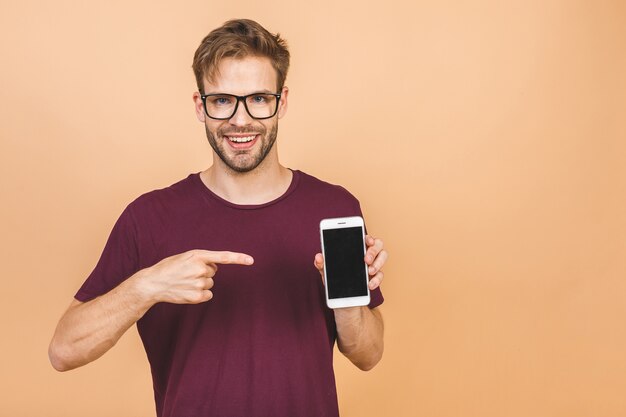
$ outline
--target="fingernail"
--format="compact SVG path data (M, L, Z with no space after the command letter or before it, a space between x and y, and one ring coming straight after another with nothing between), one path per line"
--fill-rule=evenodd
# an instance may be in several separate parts
M246 257L245 259L245 263L248 264L253 264L254 261L252 257Z

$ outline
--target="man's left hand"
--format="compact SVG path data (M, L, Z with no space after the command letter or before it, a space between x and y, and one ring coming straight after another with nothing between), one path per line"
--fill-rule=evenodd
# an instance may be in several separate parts
M366 235L365 241L367 249L364 259L365 263L368 265L369 285L370 292L378 287L379 287L383 279L383 275L382 268L386 262L388 255L387 251L383 247L383 242L381 239ZM322 253L317 253L314 260L314 264L320 273L323 282L324 280L324 259Z

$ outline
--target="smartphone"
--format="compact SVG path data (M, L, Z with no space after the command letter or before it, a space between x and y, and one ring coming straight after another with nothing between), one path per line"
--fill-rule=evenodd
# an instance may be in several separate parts
M323 219L320 223L320 228L322 251L324 259L324 277L327 306L332 309L338 308L369 305L370 301L368 267L364 260L366 249L363 217L348 217Z

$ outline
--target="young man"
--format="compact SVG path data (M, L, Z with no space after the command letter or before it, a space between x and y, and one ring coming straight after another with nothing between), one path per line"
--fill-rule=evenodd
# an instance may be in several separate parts
M289 90L284 84L289 64L289 53L283 40L251 20L232 20L208 34L196 52L193 65L199 89L193 96L197 118L203 123L214 154L212 166L166 188L144 194L127 206L114 226L98 264L77 293L58 325L48 350L53 367L63 372L92 362L111 348L132 324L136 323L151 366L158 417L249 416L338 416L338 410L332 359L335 339L341 352L362 370L372 369L383 353L383 322L377 306L384 302L379 287L387 255L381 240L367 236L365 262L369 265L371 300L370 306L330 310L325 305L322 258L319 240L319 223L322 218L362 215L358 201L344 189L279 164L276 143L278 120L286 114Z

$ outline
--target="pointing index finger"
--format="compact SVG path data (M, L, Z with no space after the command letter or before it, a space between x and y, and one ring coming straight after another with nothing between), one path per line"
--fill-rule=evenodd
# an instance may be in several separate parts
M217 251L199 250L195 250L194 254L202 259L205 263L224 264L230 264L251 265L254 263L254 259L249 255L242 253L227 251Z

